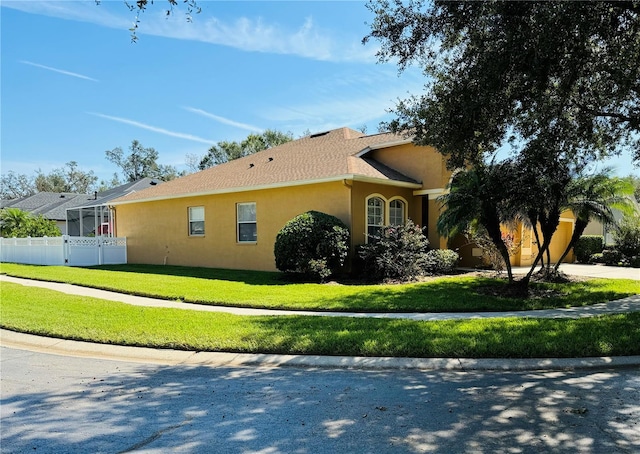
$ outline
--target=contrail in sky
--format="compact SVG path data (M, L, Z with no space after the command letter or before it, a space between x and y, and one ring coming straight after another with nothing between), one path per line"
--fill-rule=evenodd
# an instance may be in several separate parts
M82 79L91 81L98 82L98 80L81 74L68 71L47 66L32 62L23 60L19 61L21 63L44 69L66 75Z
M187 111L210 118L221 123L236 127L247 130L257 132L263 132L263 129L258 127L234 121L211 113L205 111L200 109L189 107L182 107Z
M125 118L112 116L93 112L87 112L88 114L133 126L162 134L173 137L175 137L211 145L216 143L215 141L184 133L172 131Z

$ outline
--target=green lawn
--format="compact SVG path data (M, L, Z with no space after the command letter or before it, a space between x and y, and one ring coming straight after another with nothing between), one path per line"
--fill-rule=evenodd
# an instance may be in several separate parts
M599 279L565 284L531 284L538 290L548 290L549 296L524 299L491 296L478 291L483 287L505 285L503 280L478 277L444 277L421 283L382 285L359 285L292 283L285 281L282 274L277 273L166 266L136 265L107 266L84 268L53 266L38 266L3 263L0 267L0 272L8 275L49 281L62 282L132 294L196 303L246 307L328 311L395 312L449 312L525 310L588 305L612 300L640 293L640 281Z
M640 313L568 320L504 318L477 320L426 322L400 320L305 316L265 316L247 317L187 310L148 308L64 294L50 290L3 283L0 307L0 324L3 328L47 336L114 344L206 351L300 354L415 357L523 358L540 357L578 357L640 354Z

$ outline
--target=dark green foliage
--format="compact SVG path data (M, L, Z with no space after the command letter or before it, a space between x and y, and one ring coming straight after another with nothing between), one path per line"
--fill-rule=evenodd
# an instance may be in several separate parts
M47 237L61 236L61 232L53 220L46 219L40 214L34 215L16 208L5 208L0 211L1 235L6 238L13 237L19 238L34 237L40 237L49 236Z
M453 238L456 234L471 230L483 232L493 243L506 265L509 282L514 281L509 258L509 250L502 233L502 224L513 219L513 211L510 206L522 201L506 199L505 194L515 195L519 189L519 185L515 183L517 174L513 165L509 162L499 164L479 165L470 169L460 171L454 174L448 187L449 191L438 198L443 208L437 222L438 232L449 238ZM522 203L516 204L521 207Z
M452 167L479 162L508 141L523 154L561 151L564 156L588 161L598 159L600 153L616 154L622 144L634 151L636 160L640 160L640 126L638 81L640 74L640 2L516 2L484 1L480 2L371 0L367 6L375 15L370 34L364 38L380 40L379 61L397 61L401 70L415 62L430 77L425 94L400 102L395 110L399 117L390 123L391 129L414 133L417 142L434 146L449 157Z
M617 230L613 234L616 249L626 257L629 258L640 255L640 215L631 216L625 216L620 223Z
M395 280L408 281L425 274L429 242L422 229L410 220L403 226L384 226L378 235L368 235L368 243L361 246L358 253L363 263L363 270L367 278L378 280Z
M343 266L348 255L350 235L347 226L338 218L327 214L315 211L309 211L299 215L287 222L277 235L274 250L276 267L283 272L298 273L308 277L313 277L323 280L333 274L338 273Z
M279 131L267 129L262 134L249 134L245 139L240 142L230 141L222 141L212 146L201 160L198 167L201 170L233 160L253 154L288 142L294 139L292 133L283 133Z
M602 252L602 260L604 264L617 266L623 261L624 255L619 251L615 249L604 249Z
M574 247L574 251L576 258L579 263L590 263L592 255L603 252L604 238L602 235L584 235L578 239Z
M604 263L603 253L601 252L599 253L592 254L589 258L589 262L587 262L593 264L600 263Z
M424 265L426 272L434 274L447 274L453 272L457 267L460 257L458 253L449 249L434 249L427 252Z
M518 215L533 227L539 251L529 272L518 284L524 288L538 262L545 259L551 272L548 247L560 221L560 215L567 203L569 182L591 163L625 149L632 150L636 161L640 161L640 39L640 0L624 2L559 2L370 0L367 7L375 14L370 33L364 40L377 39L381 45L377 54L381 62L395 61L401 70L412 64L419 65L427 78L425 93L400 101L395 108L396 118L384 126L392 131L412 137L415 144L432 146L445 156L450 170L487 164L501 148L510 144L519 190L497 192L512 207L520 207ZM508 257L495 230L488 233L507 261ZM490 208L501 206L490 200Z

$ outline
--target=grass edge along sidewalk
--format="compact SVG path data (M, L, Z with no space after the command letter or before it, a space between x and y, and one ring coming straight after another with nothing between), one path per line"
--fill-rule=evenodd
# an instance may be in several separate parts
M213 305L274 309L357 312L432 312L515 311L584 306L622 298L640 293L640 281L614 279L591 279L559 284L532 284L533 297L526 299L500 297L491 293L505 285L505 280L474 276L448 276L433 278L425 282L384 285L290 283L283 280L280 273L146 265L129 265L82 268L33 266L2 263L0 273L18 277L71 284L135 295Z
M0 310L0 325L6 329L39 335L101 343L196 351L217 351L222 352L386 357L542 358L627 356L640 354L640 312L567 320L520 318L507 318L429 322L338 317L296 316L247 316L131 306L87 297L73 296L46 289L26 287L3 282Z

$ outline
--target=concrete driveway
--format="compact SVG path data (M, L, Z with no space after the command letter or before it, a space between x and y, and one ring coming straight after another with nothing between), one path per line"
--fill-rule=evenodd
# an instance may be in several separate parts
M560 266L560 271L568 275L572 275L590 277L627 279L640 280L640 268L636 268L609 266L601 265L597 264L593 265L563 263ZM525 274L529 271L530 267L514 267L513 270L514 274Z

